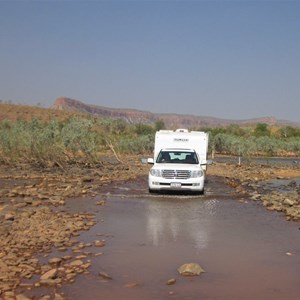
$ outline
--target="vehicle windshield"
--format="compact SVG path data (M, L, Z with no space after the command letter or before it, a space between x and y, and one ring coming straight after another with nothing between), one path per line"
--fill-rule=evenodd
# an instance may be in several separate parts
M174 163L193 164L198 164L198 160L197 156L195 152L179 151L161 151L158 156L156 162L159 163Z

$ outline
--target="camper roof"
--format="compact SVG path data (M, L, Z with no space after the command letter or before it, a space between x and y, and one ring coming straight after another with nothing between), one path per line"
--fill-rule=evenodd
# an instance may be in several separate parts
M164 148L160 150L163 151L170 151L179 152L177 151L184 152L195 152L195 151L194 149L180 148Z

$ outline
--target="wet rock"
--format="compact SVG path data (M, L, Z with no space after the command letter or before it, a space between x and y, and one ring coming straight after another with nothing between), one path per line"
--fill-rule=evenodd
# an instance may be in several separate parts
M59 265L62 261L62 259L60 258L53 258L49 259L48 263L52 265Z
M57 277L58 270L55 268L56 269L52 269L43 274L40 278L40 280L45 281L45 280L54 279Z
M43 285L50 286L54 286L61 283L63 281L59 278L55 278L57 279L46 279L40 280L40 284Z
M134 288L139 286L140 285L136 282L132 282L125 284L125 287L128 288Z
M94 246L98 247L102 247L105 246L105 241L103 240L95 240L94 242Z
M64 300L65 298L61 295L57 293L55 293L54 298L54 300Z
M261 199L261 194L257 192L255 192L251 194L251 199L255 201L257 201Z
M74 266L75 267L83 265L83 261L78 259L79 260L72 261L70 264L70 266Z
M176 283L176 279L174 278L172 278L168 280L166 284L168 285L172 285Z
M105 205L105 201L103 200L99 200L101 201L96 202L96 205L102 206Z
M293 180L287 184L289 185L287 186L292 187L296 187L297 186L297 182L294 180Z
M100 273L99 271L99 276L103 278L103 279L107 279L111 280L112 278L108 273L101 271Z
M64 198L63 198L59 196L57 196L49 198L49 203L55 206L65 205L65 202Z
M195 263L187 263L182 265L177 269L180 275L187 276L195 276L199 275L204 272L205 272L199 264Z
M58 250L62 252L64 252L68 250L67 247L63 246L61 247L59 247Z

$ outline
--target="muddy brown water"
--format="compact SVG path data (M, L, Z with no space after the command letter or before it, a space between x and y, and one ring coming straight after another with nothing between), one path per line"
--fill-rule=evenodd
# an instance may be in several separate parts
M236 195L220 178L210 177L206 187L206 192L204 196L182 195L149 195L147 191L147 179L143 177L134 181L103 187L95 198L68 200L64 209L70 211L95 212L97 224L90 230L81 234L79 240L87 243L98 238L105 240L105 246L100 248L90 248L91 253L103 252L100 256L90 258L92 262L89 274L79 276L74 283L63 287L61 291L70 299L84 300L105 299L166 299L255 300L293 300L300 299L300 236L299 223L286 221L283 214L268 211L258 203ZM197 277L184 277L178 274L177 269L180 265L188 262L199 263L206 272ZM99 272L106 272L112 279L100 277ZM172 278L176 279L176 283L172 285L165 284ZM97 207L96 202L105 200L105 205Z

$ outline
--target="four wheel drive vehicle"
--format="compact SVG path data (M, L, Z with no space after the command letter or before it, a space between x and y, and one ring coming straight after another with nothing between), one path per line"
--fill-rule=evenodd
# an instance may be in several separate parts
M204 193L205 175L207 164L212 163L207 160L208 140L209 137L207 133L198 131L189 131L185 129L177 129L176 131L168 130L161 130L156 133L155 137L154 158L148 158L147 162L154 165L150 170L148 180L149 188L149 192L152 192L165 190L188 191L200 193Z

